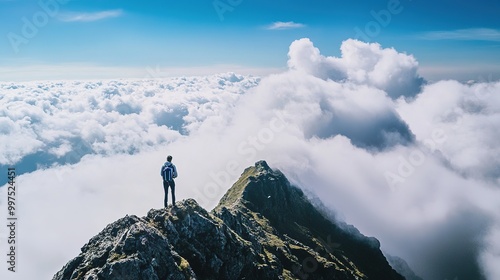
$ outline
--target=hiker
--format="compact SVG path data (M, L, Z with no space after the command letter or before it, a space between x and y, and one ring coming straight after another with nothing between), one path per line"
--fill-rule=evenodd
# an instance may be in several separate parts
M170 162L173 160L171 155L168 155L170 156L167 156L167 162L165 162L161 169L161 174L163 181L163 185L165 194L164 201L164 207L166 208L168 205L168 188L171 187L172 205L175 206L175 183L174 178L178 177L177 176L177 173L176 166Z

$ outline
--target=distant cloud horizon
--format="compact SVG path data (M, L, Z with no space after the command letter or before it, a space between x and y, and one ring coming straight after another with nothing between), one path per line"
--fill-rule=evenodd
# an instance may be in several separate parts
M339 3L335 1L293 2L293 8L288 7L292 3L252 1L209 1L194 4L188 1L67 1L48 0L44 1L1 1L0 14L2 21L0 33L7 35L0 45L1 80L17 75L16 80L56 79L71 75L70 79L111 77L96 67L94 76L91 71L83 72L80 78L77 72L66 71L55 73L50 77L41 70L34 71L24 66L46 65L49 70L58 65L75 65L86 63L119 70L123 78L132 78L131 72L139 73L141 69L129 69L160 66L167 68L205 68L216 65L236 65L242 68L267 68L286 69L286 48L292 41L305 37L310 38L328 54L338 54L337 46L350 38L362 38L369 42L378 42L387 47L392 47L414 56L419 62L423 69L432 67L434 73L440 69L466 69L461 73L441 71L436 77L424 77L430 80L448 79L472 80L486 75L479 65L488 69L494 78L500 78L500 59L498 52L500 37L500 23L496 13L500 8L500 2L495 0L480 0L481 3L461 2L453 6L453 14L448 3L421 1L351 1Z
M4 68L0 66L0 82L19 82L40 81L63 80L98 80L121 79L154 79L185 76L200 76L222 74L232 72L243 75L264 76L281 72L287 68L267 67L249 67L238 65L215 65L203 66L181 67L163 66L158 64L144 67L131 67L109 66L89 64L76 64L50 64L30 65ZM19 73L25 73L20 76Z
M160 64L154 64L142 66L110 66L93 63L65 63L53 64L36 62L38 63L26 63L8 67L4 66L0 66L0 82L42 81L59 80L116 79L135 79L189 76L212 75L232 72L244 75L265 76L282 72L287 68L286 63L279 67L271 66L253 66L233 64L220 64L189 66L175 66ZM481 64L473 63L460 67L453 65L427 64L419 63L418 72L425 79L431 81L436 81L446 79L453 79L461 82L476 81L493 81L500 80L500 65ZM354 40L348 38L344 42Z

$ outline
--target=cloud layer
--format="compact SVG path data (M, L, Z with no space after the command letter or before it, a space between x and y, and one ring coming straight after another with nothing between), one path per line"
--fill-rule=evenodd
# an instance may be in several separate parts
M84 156L88 154L110 155L122 153L134 154L146 149L171 142L195 130L207 118L231 107L241 94L258 84L259 78L246 77L230 74L207 77L173 78L166 80L124 81L116 80L91 82L42 82L19 84L0 84L3 93L0 112L1 149L0 166L16 163L21 172L32 171L39 167L46 167L56 164L76 163Z
M500 82L464 84L453 81L441 81L426 85L418 75L418 64L414 57L378 45L349 40L342 43L340 58L323 56L308 38L292 42L289 52L288 71L261 79L233 74L156 80L49 82L0 84L3 94L0 98L1 164L18 166L33 165L19 179L22 226L19 230L19 252L21 267L16 279L48 278L79 252L79 247L108 223L126 214L144 215L148 209L161 207L163 194L158 169L167 154L172 154L179 171L177 195L180 200L191 196L207 208L213 207L245 168L260 159L266 159L272 167L278 167L311 196L317 198L338 217L356 226L365 234L378 237L386 253L404 258L417 274L427 279L498 279L500 216L499 194L500 170L498 135L500 108Z

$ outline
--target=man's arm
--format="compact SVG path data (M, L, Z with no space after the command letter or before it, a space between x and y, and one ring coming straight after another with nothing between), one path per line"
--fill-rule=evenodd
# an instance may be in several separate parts
M176 178L178 175L177 170L175 165L173 165L173 178Z

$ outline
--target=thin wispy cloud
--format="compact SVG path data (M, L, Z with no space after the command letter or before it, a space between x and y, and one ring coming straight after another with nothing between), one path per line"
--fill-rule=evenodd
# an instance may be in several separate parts
M500 41L500 30L487 28L470 28L468 29L462 29L447 31L433 31L422 34L418 37L422 39L429 40L451 40L474 41L493 41L497 42Z
M301 23L296 23L292 21L287 22L283 22L279 21L277 22L275 22L266 27L266 29L271 30L279 30L292 29L301 28L305 27L305 25Z
M59 18L61 21L68 22L92 22L106 19L119 17L123 15L123 10L119 9L114 10L100 11L98 12L88 13L70 12L62 14Z

